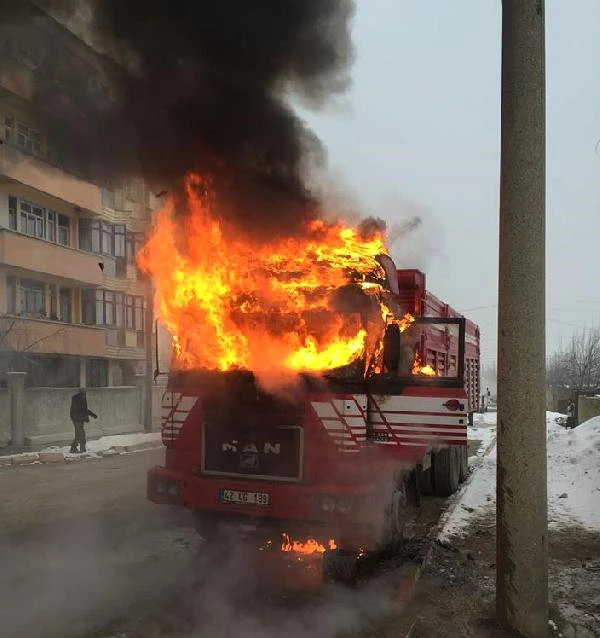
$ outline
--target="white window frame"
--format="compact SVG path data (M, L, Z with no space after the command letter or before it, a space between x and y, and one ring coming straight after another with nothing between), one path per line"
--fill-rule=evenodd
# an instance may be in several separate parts
M22 234L66 247L71 247L72 221L70 217L52 209L46 208L27 200L9 195L9 213L14 215L16 222L16 228L11 228Z

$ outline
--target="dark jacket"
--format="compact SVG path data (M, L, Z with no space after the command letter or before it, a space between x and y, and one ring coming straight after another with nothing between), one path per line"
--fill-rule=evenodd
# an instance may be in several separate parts
M89 422L89 416L96 418L98 416L88 409L86 395L82 392L77 392L72 398L70 412L70 417L73 422Z

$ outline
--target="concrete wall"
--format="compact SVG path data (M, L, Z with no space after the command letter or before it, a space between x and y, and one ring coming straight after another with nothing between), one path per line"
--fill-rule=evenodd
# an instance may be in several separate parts
M11 411L9 390L6 388L0 388L0 447L8 441L10 437L10 431Z
M592 418L600 415L600 397L595 397L579 396L578 401L578 411L577 415L578 419L578 425Z
M70 442L73 436L73 427L69 417L70 404L74 389L52 388L26 388L23 409L23 424L26 443L37 446ZM143 431L142 418L142 386L125 387L87 388L88 407L99 416L97 420L91 419L86 426L86 432L89 439L97 438L104 435L122 434ZM5 388L0 388L0 449L10 441L11 419L10 391ZM160 405L164 386L153 386L153 430L160 429Z
M559 412L565 414L567 410L567 405L572 395L572 390L569 388L558 386L548 386L546 390L546 408L548 411Z

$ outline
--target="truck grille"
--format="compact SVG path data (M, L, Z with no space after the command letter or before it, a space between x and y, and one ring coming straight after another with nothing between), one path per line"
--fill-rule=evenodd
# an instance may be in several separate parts
M302 428L298 426L282 426L224 427L218 423L205 423L203 430L203 448L202 470L204 474L225 475L268 480L299 481L302 476Z

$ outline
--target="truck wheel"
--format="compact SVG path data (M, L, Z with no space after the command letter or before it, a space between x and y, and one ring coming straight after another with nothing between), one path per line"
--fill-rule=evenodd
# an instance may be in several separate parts
M435 455L433 464L435 495L446 497L451 495L458 489L460 474L460 461L458 451L454 446L450 446L437 451Z
M358 572L358 556L355 551L335 549L336 550L326 550L323 556L323 582L341 584L345 586L353 586L356 584Z
M466 445L459 448L460 464L460 475L459 477L460 483L464 482L467 478L469 474L468 449Z

